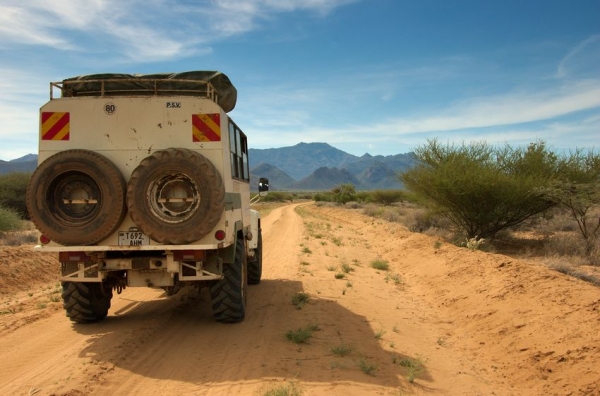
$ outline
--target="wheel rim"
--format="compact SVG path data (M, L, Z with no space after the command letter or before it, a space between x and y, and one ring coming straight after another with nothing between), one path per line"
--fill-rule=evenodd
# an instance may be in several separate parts
M84 224L95 219L98 214L102 197L101 196L101 189L92 177L85 173L73 171L62 174L55 178L49 186L46 199L49 208L58 222L79 225Z
M149 184L147 194L149 205L153 215L168 223L181 223L193 216L200 206L201 202L200 186L195 183L192 177L187 174L178 172L168 172L161 175Z

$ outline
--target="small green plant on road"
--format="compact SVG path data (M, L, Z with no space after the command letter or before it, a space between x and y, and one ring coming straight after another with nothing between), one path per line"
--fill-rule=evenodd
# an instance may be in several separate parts
M310 324L305 327L287 331L285 335L286 339L294 343L299 344L307 343L307 342L312 336L315 331L319 330L318 325Z
M299 310L309 301L310 297L311 296L307 293L303 292L300 292L295 294L292 298L292 304Z
M371 261L371 267L375 269L385 271L389 270L389 264L387 260L378 259Z

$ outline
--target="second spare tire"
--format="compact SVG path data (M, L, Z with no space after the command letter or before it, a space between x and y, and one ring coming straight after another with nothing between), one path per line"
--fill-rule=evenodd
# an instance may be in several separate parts
M189 149L177 148L170 148L165 150L160 150L145 158L132 173L127 190L127 205L131 219L142 232L157 242L168 244L186 244L203 238L215 227L221 218L225 207L225 193L222 178L213 164L202 155Z

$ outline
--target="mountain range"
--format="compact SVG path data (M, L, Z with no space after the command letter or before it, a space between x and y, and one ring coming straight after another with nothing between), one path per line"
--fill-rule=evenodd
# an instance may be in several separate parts
M4 174L16 172L33 172L37 165L37 160L38 156L34 154L28 154L24 156L10 161L0 160L0 174Z
M353 184L357 190L388 189L400 189L402 185L398 178L399 173L408 169L415 164L415 156L411 153L383 156L374 156L366 154L360 157L349 154L326 143L300 143L294 146L279 148L249 150L251 181L253 188L257 185L259 177L267 177L270 182L270 189L275 191L290 190L329 190L341 184ZM29 154L23 157L9 161L0 161L0 174L15 172L31 172L37 167L37 155Z
M259 177L265 177L269 179L271 190L329 190L341 184L353 184L357 190L390 189L401 189L402 185L398 178L398 174L414 166L415 158L413 153L400 154L387 156L365 154L360 157L349 154L326 143L301 143L290 147L267 149L249 149L249 155L252 187L256 185Z

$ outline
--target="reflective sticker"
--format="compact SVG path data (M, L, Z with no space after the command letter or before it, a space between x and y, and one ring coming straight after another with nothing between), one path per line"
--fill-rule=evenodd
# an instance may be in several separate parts
M213 114L196 114L192 115L192 122L193 142L212 142L221 141L220 115L218 112Z
M41 140L69 140L70 136L70 112L42 112L41 119Z

